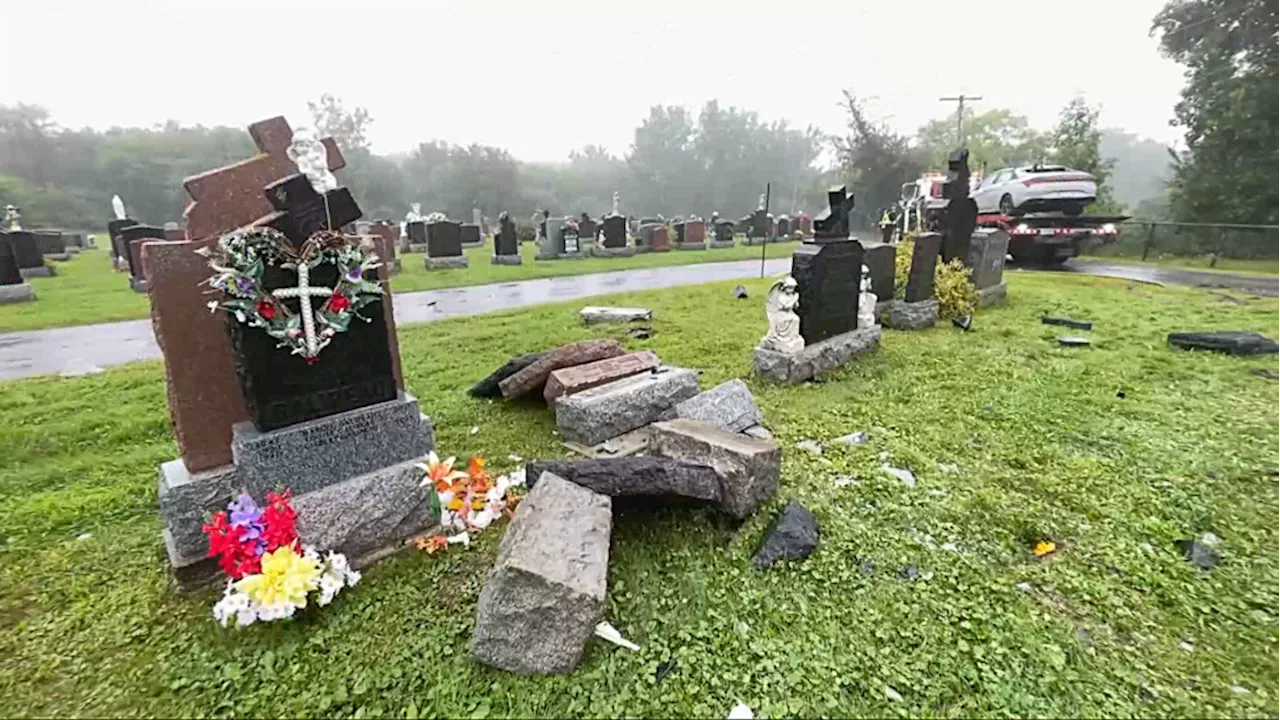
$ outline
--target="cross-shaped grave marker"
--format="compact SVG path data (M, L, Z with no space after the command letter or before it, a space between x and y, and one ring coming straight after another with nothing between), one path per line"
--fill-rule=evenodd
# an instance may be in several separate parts
M306 262L300 262L297 269L298 283L296 287L275 289L271 291L272 296L278 299L291 298L299 298L301 319L308 354L313 357L318 350L318 341L316 335L311 297L321 297L328 298L332 296L334 289L326 287L311 287L309 283L309 268Z
M183 184L192 201L184 212L188 240L206 241L228 231L249 225L272 212L272 206L260 190L270 183L297 172L297 168L285 153L292 139L292 130L284 118L279 116L250 125L249 132L260 152L257 156L187 178ZM345 166L345 161L333 138L324 138L329 169L335 171Z

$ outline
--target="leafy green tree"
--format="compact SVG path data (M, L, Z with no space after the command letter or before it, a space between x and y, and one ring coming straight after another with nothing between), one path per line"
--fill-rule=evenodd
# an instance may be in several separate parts
M1276 224L1278 203L1277 149L1278 85L1280 78L1277 68L1277 3L1273 0L1170 0L1153 19L1152 34L1159 33L1162 54L1185 66L1187 83L1174 110L1175 124L1183 128L1186 151L1176 156L1169 197L1173 216L1181 221Z
M969 167L976 173L984 171L989 172L1008 166L1033 163L1044 158L1047 145L1047 137L1030 127L1025 116L1017 115L1006 109L993 109L977 115L972 108L966 108L963 119L965 146L970 152ZM945 170L947 158L952 151L958 148L955 117L934 119L918 130L916 141L930 169Z
M902 184L916 179L926 168L925 155L911 144L911 138L892 132L885 123L872 121L867 115L864 101L846 90L844 94L844 104L848 117L846 134L833 140L844 178L849 184L855 196L855 205L850 221L861 227L872 227L879 220L881 211L898 201Z
M1108 181L1114 161L1103 158L1100 151L1101 131L1098 124L1099 108L1089 105L1083 97L1076 96L1060 112L1059 121L1051 133L1052 155L1054 161L1071 168L1087 172L1094 176L1097 184L1097 199L1090 209L1095 212L1121 212L1124 207L1113 199Z
M373 121L367 110L360 106L348 112L341 100L332 95L326 93L316 102L308 102L308 109L312 115L315 127L320 136L332 136L343 151L348 152L368 148L367 131L368 127Z

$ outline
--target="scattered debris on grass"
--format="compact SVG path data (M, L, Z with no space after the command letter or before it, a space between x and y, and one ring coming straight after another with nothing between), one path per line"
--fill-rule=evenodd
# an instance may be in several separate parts
M1064 336L1066 335L1057 337L1058 342L1061 346L1070 347L1090 346L1091 342L1088 338L1080 336Z
M1069 327L1073 329L1088 330L1092 329L1092 321L1080 321L1067 318L1062 318L1045 316L1040 319L1043 324Z
M817 521L813 513L799 503L793 501L787 504L775 519L773 525L751 561L756 568L767 568L783 560L798 560L807 558L817 546L820 534Z
M911 470L893 467L887 464L882 464L880 469L891 476L895 478L908 487L916 487L916 480L914 475Z
M674 657L658 664L655 673L655 683L659 683L678 666L678 662Z
M883 689L884 694L887 699L894 702L901 702L903 699L901 695L891 686L885 685Z
M1033 593L1034 589L1033 585L1028 582L1020 582L1014 585L1015 589L1022 593L1029 594Z
M835 438L828 442L854 447L865 444L868 440L868 434L864 431L858 431Z
M963 331L969 331L972 326L972 314L966 314L952 319L952 324Z
M737 299L747 299L749 296L746 288L742 285L737 285L733 290L733 296Z
M809 452L815 455L823 455L823 446L812 439L802 439L796 443L795 447Z
M726 720L753 720L754 715L750 707L740 701L730 710Z
M594 632L595 636L599 637L609 642L624 648L634 651L639 651L640 647L622 637L619 631L606 621L602 621L596 625Z
M1185 558L1201 570L1210 570L1221 562L1221 558L1211 545L1207 544L1202 540L1181 539L1175 541L1174 544Z
M1044 541L1037 542L1033 549L1033 555L1036 557L1042 557L1054 553L1057 547L1055 542L1046 540Z

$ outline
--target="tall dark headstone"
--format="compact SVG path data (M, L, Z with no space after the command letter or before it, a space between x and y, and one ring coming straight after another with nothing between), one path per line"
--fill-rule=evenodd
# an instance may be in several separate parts
M590 242L594 242L596 238L599 224L586 213L582 213L579 223L579 235L581 239Z
M427 245L427 232L425 222L419 221L406 222L406 234L409 246L415 250L421 250L423 246Z
M35 230L35 234L42 253L45 255L64 255L66 252L66 247L60 230Z
M861 244L853 240L805 244L793 251L791 274L797 283L800 298L797 313L800 318L800 332L807 345L854 330L857 326L858 300L864 255Z
M9 235L19 269L30 269L44 267L44 258L36 238L34 234L28 231L12 231Z
M603 223L603 246L606 248L621 248L626 247L626 218L621 215L611 215L604 218Z
M576 222L571 222L569 218L565 218L560 227L560 233L561 245L559 251L562 254L576 254L582 251L579 228Z
M126 269L121 267L117 266L117 259L124 258L127 263L129 253L127 245L123 241L120 236L120 232L123 228L138 224L136 220L127 217L122 219L114 219L108 222L108 230L110 241L112 264L117 269Z
M817 243L846 240L849 236L849 223L848 216L854 205L854 197L847 194L846 186L837 186L828 190L828 207L823 209L813 221L814 227L813 240Z
M12 239L7 233L0 233L0 285L13 285L25 282L20 272Z
M249 328L227 313L227 323L237 374L251 420L260 431L267 431L397 398L397 383L392 366L390 342L385 315L380 303L366 307L361 313L369 322L354 319L345 333L338 334L312 363L277 346L278 341L259 328ZM294 175L266 186L266 195L274 210L267 223L284 233L290 242L299 247L312 233L330 226L338 227L359 218L360 211L344 187L328 192L330 215L326 220L323 199L302 175ZM264 269L263 286L266 291L297 287L298 272L273 265ZM309 287L336 287L339 269L326 262L310 272ZM324 296L280 299L294 313L300 312L300 302L311 302L316 309L327 300ZM371 270L366 279L377 282L377 274Z
M916 236L913 245L913 251L904 299L908 303L923 302L933 297L934 289L935 266L942 243L942 236L938 233L923 233Z
M948 202L942 217L943 232L945 237L941 254L945 263L957 257L963 261L968 256L970 238L976 226L977 210L976 203L971 199L969 190L970 176L968 165L968 150L960 149L951 153L948 159L948 174L943 186L943 196Z
M732 245L734 241L734 222L727 220L719 220L714 224L713 246L720 245Z
M519 256L519 243L517 231L514 223L505 211L499 217L499 227L495 239L495 254L501 256Z
M443 220L426 226L428 255L433 258L454 257L463 255L461 225L455 221Z
M131 283L137 290L145 290L145 275L141 260L141 243L148 241L165 240L164 228L140 224L126 227L120 230L121 246L126 249L124 255L131 278Z
M749 217L749 231L748 233L750 238L768 238L770 234L770 227L769 216L764 209L758 209Z
M784 238L788 238L792 230L791 221L789 217L784 216L777 219L776 226L777 236Z
M982 228L972 233L969 245L968 254L965 259L965 264L972 268L972 279L976 288L980 290L997 285L1001 283L1008 248L1009 236L1004 230L993 228Z
M480 225L475 223L465 223L460 226L460 233L461 243L463 247L474 247L483 244Z
M867 266L871 282L871 292L877 296L877 302L886 302L893 299L896 267L896 249L895 245L878 242L863 242L864 258L863 263Z

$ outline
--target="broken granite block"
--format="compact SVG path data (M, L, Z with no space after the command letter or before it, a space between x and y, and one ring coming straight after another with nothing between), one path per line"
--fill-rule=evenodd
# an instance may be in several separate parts
M663 419L687 418L704 422L732 432L742 432L751 427L763 423L763 418L748 387L741 379L735 378L679 403L666 414Z
M697 375L693 370L663 366L650 372L634 375L571 395L561 397L555 401L556 425L564 440L588 445L592 445L641 427L655 421L678 403L697 394Z
M654 423L651 427L651 452L659 456L712 467L719 476L722 494L721 506L730 514L738 518L748 517L759 504L770 499L776 490L779 482L781 454L776 442L729 432L709 424L689 419L677 419Z
M1280 349L1275 341L1255 332L1237 331L1225 332L1187 332L1169 333L1167 340L1169 344L1182 349L1193 349L1210 350L1235 355L1275 354Z
M524 355L513 358L485 378L474 385L467 393L472 396L492 398L501 397L501 392L499 388L499 383L519 371L534 363L543 356L545 352L538 352Z
M611 498L551 474L544 474L520 504L501 541L497 555L479 597L471 654L478 662L521 674L568 673L576 666L597 624L603 619L611 525Z
M640 351L570 367L562 368L554 371L549 375L543 394L547 404L554 403L556 398L576 393L655 368L661 364L656 354L651 351Z
M677 495L701 500L720 501L721 489L717 474L712 468L661 457L636 456L619 458L534 461L526 467L526 477L536 478L549 473L600 493L614 497Z
M624 351L619 343L612 339L593 339L571 343L549 351L532 363L499 382L499 388L504 399L509 400L542 389L553 371L561 368L573 366L622 355Z
M784 508L775 519L763 543L751 561L756 568L767 568L782 560L804 559L808 557L816 547L819 537L819 530L817 522L812 512L799 503L792 501Z
M797 353L788 354L761 347L754 348L753 367L756 374L768 381L781 384L795 384L835 370L857 356L878 349L882 329L877 325L840 334L807 346Z
M609 323L623 323L637 321L646 321L652 319L652 311L646 308L587 306L580 311L580 316L584 324Z

